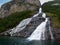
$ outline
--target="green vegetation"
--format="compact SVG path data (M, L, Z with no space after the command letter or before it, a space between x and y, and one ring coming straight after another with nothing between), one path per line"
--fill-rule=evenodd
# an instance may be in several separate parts
M60 28L60 24L59 17L55 15L57 14L50 13L46 13L48 16L52 18L53 27L56 28Z
M42 7L43 7L43 11L46 12L47 16L50 16L52 19L54 29L55 28L60 28L60 5L51 5L57 2L47 2L49 3L45 3ZM60 4L60 3L59 2L59 4Z
M35 11L24 11L22 12L17 12L13 13L9 16L5 18L1 19L0 20L0 32L2 32L12 28L17 26L21 20L22 21L24 19L28 18L32 16L33 16L34 12Z

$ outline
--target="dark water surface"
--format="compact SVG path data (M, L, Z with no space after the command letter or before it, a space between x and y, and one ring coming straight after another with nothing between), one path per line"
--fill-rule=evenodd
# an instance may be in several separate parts
M54 42L54 40L50 40L40 41L29 41L23 38L15 37L0 37L0 45L60 45L60 41L55 40Z

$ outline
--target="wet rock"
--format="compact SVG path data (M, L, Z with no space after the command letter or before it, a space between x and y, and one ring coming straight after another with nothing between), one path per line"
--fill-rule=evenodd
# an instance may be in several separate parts
M60 28L54 28L54 35L55 39L58 39L59 41L60 37Z

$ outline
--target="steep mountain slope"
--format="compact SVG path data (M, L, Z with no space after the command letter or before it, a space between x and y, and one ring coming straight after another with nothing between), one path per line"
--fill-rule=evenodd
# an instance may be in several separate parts
M7 16L12 13L16 12L20 12L28 10L34 11L33 10L37 11L39 9L40 5L40 4L39 0L13 0L9 2L4 4L4 5L1 6L0 14L0 18L3 18Z

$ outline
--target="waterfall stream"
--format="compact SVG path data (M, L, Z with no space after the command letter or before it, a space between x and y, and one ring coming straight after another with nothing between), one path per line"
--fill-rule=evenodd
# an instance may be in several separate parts
M47 22L48 22L49 26L49 29L48 29L51 36L51 39L54 39L51 29L50 22L48 17L46 17L46 14L42 12L42 8L40 8L39 11L40 12L33 17L37 16L41 13L42 13L42 17L45 18L45 21L44 21L39 25L37 27L33 33L32 33L30 37L26 38L29 40L46 40L46 39L45 35ZM54 0L52 0L39 0L42 6L45 2L52 1Z
M28 25L32 18L28 18L23 20L14 28L10 30L13 30L10 32L11 36L15 33L22 31L26 26L27 25Z
M43 22L39 25L38 26L28 39L33 40L41 40L43 36L43 40L45 40L45 36L44 33L45 35L46 26L48 19L47 17L44 22Z
M51 39L54 39L53 35L51 31L52 29L50 25L50 21L48 21L49 26L49 30L51 37Z

